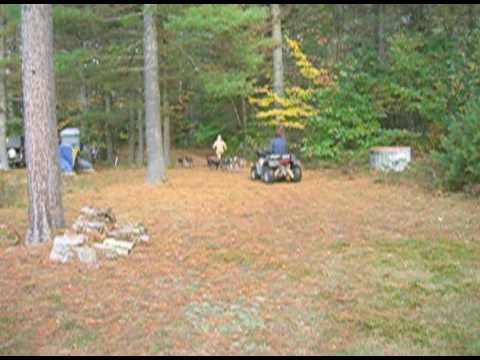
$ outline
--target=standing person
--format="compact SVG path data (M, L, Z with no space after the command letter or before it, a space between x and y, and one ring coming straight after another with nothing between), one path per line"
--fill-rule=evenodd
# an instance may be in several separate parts
M286 154L288 153L288 149L287 142L285 138L285 131L283 126L279 126L276 130L275 134L275 138L271 140L271 150L272 154L277 154L281 155Z
M223 154L227 149L227 145L226 144L223 140L220 134L218 136L215 142L212 147L215 151L217 156L217 159L220 161Z

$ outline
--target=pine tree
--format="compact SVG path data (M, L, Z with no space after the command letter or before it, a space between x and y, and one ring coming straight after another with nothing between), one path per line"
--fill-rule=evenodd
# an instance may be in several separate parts
M152 184L156 184L166 181L166 177L165 160L163 152L163 144L161 128L160 115L161 104L159 84L158 59L158 42L155 18L152 9L153 5L145 4L144 15L144 65L145 99L145 116L147 149L147 162L148 168L147 181Z
M27 161L27 177L29 201L29 227L26 238L27 244L34 244L47 241L52 237L54 229L63 225L63 214L60 176L56 150L57 144L55 105L55 87L53 69L53 38L52 9L51 5L22 5L22 78L24 101L25 140Z

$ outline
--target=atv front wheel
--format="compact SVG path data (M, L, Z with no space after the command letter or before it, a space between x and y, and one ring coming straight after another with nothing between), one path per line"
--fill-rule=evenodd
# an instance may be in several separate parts
M252 166L250 172L250 178L252 181L256 180L260 178L259 174L258 174L255 166Z

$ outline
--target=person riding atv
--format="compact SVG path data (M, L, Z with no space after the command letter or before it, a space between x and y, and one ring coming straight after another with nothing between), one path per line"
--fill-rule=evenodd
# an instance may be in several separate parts
M286 154L288 153L288 149L287 142L285 138L285 133L284 128L283 126L279 126L276 130L274 139L272 139L271 144L271 153L274 154L281 155Z
M266 183L271 183L276 180L285 179L295 182L300 182L302 175L302 170L300 161L292 154L288 154L288 148L284 133L284 127L280 127L276 129L275 137L271 142L270 149L266 151L257 151L258 158L255 164L252 165L250 176L252 180L261 179Z

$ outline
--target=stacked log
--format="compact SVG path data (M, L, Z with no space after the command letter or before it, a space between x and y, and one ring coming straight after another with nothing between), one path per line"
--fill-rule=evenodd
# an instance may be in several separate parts
M66 235L55 237L54 244L50 257L51 260L64 263L74 258L76 253L81 262L87 262L93 259L96 263L96 256L95 249L99 251L107 258L115 258L119 256L125 256L129 255L137 243L149 241L149 236L145 227L141 224L134 224L130 223L122 224L118 224L116 218L111 209L102 209L90 207L83 207L80 211L80 215L76 220L72 226L73 234L67 231ZM87 243L93 243L93 247L88 246Z

